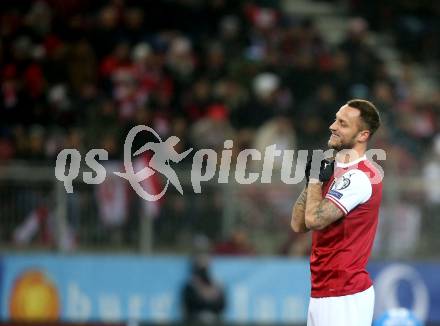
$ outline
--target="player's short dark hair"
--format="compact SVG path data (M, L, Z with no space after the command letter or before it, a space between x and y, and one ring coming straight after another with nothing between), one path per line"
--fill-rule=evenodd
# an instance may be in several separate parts
M369 101L360 99L352 99L345 104L360 111L360 116L366 127L370 132L370 137L375 133L380 126L381 122L379 112L375 105Z

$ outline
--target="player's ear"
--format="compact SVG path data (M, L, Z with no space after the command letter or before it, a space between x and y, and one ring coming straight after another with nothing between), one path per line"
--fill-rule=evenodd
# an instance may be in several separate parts
M367 142L370 136L370 131L368 130L361 130L358 134L358 141L361 142Z

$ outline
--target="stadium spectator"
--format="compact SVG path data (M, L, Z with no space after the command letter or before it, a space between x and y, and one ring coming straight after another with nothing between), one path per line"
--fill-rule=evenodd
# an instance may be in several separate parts
M250 243L248 236L246 232L243 228L238 228L231 232L229 237L223 241L218 242L214 247L213 253L217 255L251 255L255 254L255 250Z

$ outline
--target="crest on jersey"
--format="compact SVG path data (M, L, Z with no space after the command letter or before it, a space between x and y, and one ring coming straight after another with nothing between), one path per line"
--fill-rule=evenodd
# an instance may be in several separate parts
M352 174L350 174L346 177L347 176L342 176L341 178L336 181L335 182L332 188L332 189L337 190L342 190L347 188L350 184L351 183L350 178Z

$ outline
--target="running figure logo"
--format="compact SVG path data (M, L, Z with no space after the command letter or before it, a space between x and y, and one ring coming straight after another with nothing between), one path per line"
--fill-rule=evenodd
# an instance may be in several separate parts
M169 161L177 163L186 157L193 149L191 148L180 154L175 151L174 146L181 140L176 136L170 136L167 140L163 141L157 133L150 127L143 125L138 125L130 130L124 144L124 162L125 172L113 172L117 175L128 180L130 184L138 195L144 199L150 201L155 201L161 198L165 193L170 182L178 190L180 194L183 194L183 190L177 175L170 165ZM150 167L147 166L135 173L133 167L131 150L134 138L140 131L147 131L153 134L160 142L148 142L132 155L137 156L151 149L154 153L149 163ZM157 172L161 173L167 180L165 186L159 194L153 195L146 192L140 183Z

